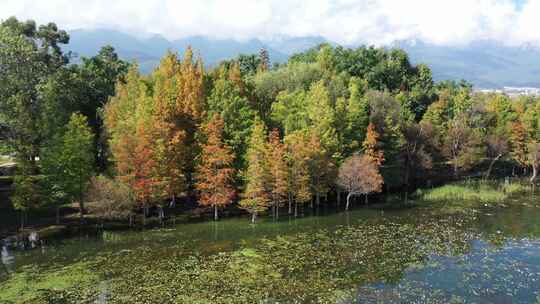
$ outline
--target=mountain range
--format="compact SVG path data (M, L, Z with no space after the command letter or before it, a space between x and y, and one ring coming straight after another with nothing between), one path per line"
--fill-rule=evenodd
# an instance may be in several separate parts
M70 42L64 49L72 52L77 56L94 56L103 45L112 45L123 59L138 62L143 73L147 73L157 66L160 59L167 50L183 53L187 46L191 45L197 53L201 55L207 65L212 66L223 60L235 57L239 54L249 54L258 53L261 48L267 48L272 62L285 62L289 56L325 42L333 43L322 37L276 37L269 40L252 39L243 41L228 39L217 39L201 36L196 36L175 40L169 40L160 35L148 35L144 37L136 37L127 33L109 29L98 29L94 30L70 30ZM505 86L532 87L540 87L540 49L529 45L511 47L495 41L476 41L464 46L440 46L416 40L395 41L387 47L398 47L406 50L413 63L424 63L432 68L434 80L452 79L457 80L464 79L472 83L478 88L501 88Z

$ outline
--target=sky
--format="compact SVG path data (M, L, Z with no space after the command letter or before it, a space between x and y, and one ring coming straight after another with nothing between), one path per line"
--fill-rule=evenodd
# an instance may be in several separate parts
M158 33L169 39L176 39L189 36L200 35L223 39L230 38L241 40L253 38L270 39L282 36L320 36L335 42L348 45L364 43L378 45L383 45L399 40L417 40L440 45L464 45L476 40L494 40L509 45L520 45L527 44L540 46L540 0L324 0L146 0L0 0L0 20L15 16L20 19L35 19L38 23L55 22L61 28L69 30L78 29L112 28L135 34Z

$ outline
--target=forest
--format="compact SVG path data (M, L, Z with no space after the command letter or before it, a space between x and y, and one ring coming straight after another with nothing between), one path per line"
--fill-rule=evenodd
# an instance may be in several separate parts
M540 164L540 101L533 97L510 97L503 94L475 92L467 81L434 81L429 67L423 64L413 65L403 50L363 46L353 49L324 44L293 56L284 64L271 63L267 50L237 57L209 68L191 47L184 54L166 53L152 74L140 74L137 63L122 61L111 46L104 46L95 57L79 58L62 50L70 36L53 23L43 25L11 18L2 22L0 29L0 126L3 155L12 157L16 165L10 202L21 213L21 226L25 226L25 215L43 209L57 209L66 204L77 204L82 222L89 217L107 221L146 221L148 217L165 218L167 209L180 204L198 205L217 220L223 210L237 208L250 214L252 223L263 214L279 218L280 212L295 215L303 208L336 203L346 208L358 197L367 203L368 197L400 192L404 200L417 188L432 184L473 177L487 179L505 176L524 176L534 185Z

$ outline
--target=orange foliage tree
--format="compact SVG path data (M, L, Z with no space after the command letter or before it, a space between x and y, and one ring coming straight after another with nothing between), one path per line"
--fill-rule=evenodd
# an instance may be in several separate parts
M289 213L292 213L292 202L294 199L294 213L296 217L298 214L298 205L306 203L312 198L312 194L310 184L311 179L310 174L309 162L311 153L309 146L310 139L305 132L300 131L296 131L286 136L285 140L287 144L289 161L289 187L290 191L289 208Z
M357 195L365 195L367 203L367 194L374 192L380 192L382 189L383 179L378 170L378 166L369 155L353 155L345 160L339 170L338 180L337 181L338 185L348 192L347 199L346 210L349 210L350 200L351 197Z
M196 176L196 182L195 186L200 195L199 204L203 206L214 206L214 219L218 220L218 208L222 208L232 202L235 195L235 190L233 184L235 171L233 167L234 156L230 147L224 144L223 139L223 131L224 123L222 118L216 113L209 122L203 127L203 135L206 139L201 148L200 162L197 167Z
M365 139L363 143L364 153L367 156L376 164L379 166L383 163L385 159L384 156L384 152L379 149L379 139L380 135L376 130L374 123L369 123L367 130Z
M271 200L269 188L270 176L268 168L266 146L266 133L263 121L257 120L252 129L249 146L247 153L247 161L248 165L244 176L247 181L242 195L242 199L239 203L240 207L250 213L252 223L254 223L258 213L268 210Z
M281 141L278 129L275 129L270 132L268 139L267 154L267 158L270 176L269 186L273 204L273 213L276 218L279 218L279 208L287 199L289 189L288 185L289 177L289 172L287 162L287 146Z

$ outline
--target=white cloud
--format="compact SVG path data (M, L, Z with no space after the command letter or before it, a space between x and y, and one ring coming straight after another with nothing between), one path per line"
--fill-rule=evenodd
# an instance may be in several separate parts
M310 35L320 35L337 42L347 44L367 43L372 44L384 44L399 39L419 39L438 44L464 44L476 39L493 39L509 44L530 43L540 45L540 17L540 0L528 0L519 6L512 0L305 0L112 0L50 0L46 1L24 0L0 0L0 19L14 15L21 19L34 19L40 23L54 21L61 27L69 29L82 28L108 27L136 33L154 32L171 39L194 35L204 35L220 38L246 39L251 38L269 38L275 35L305 36Z

